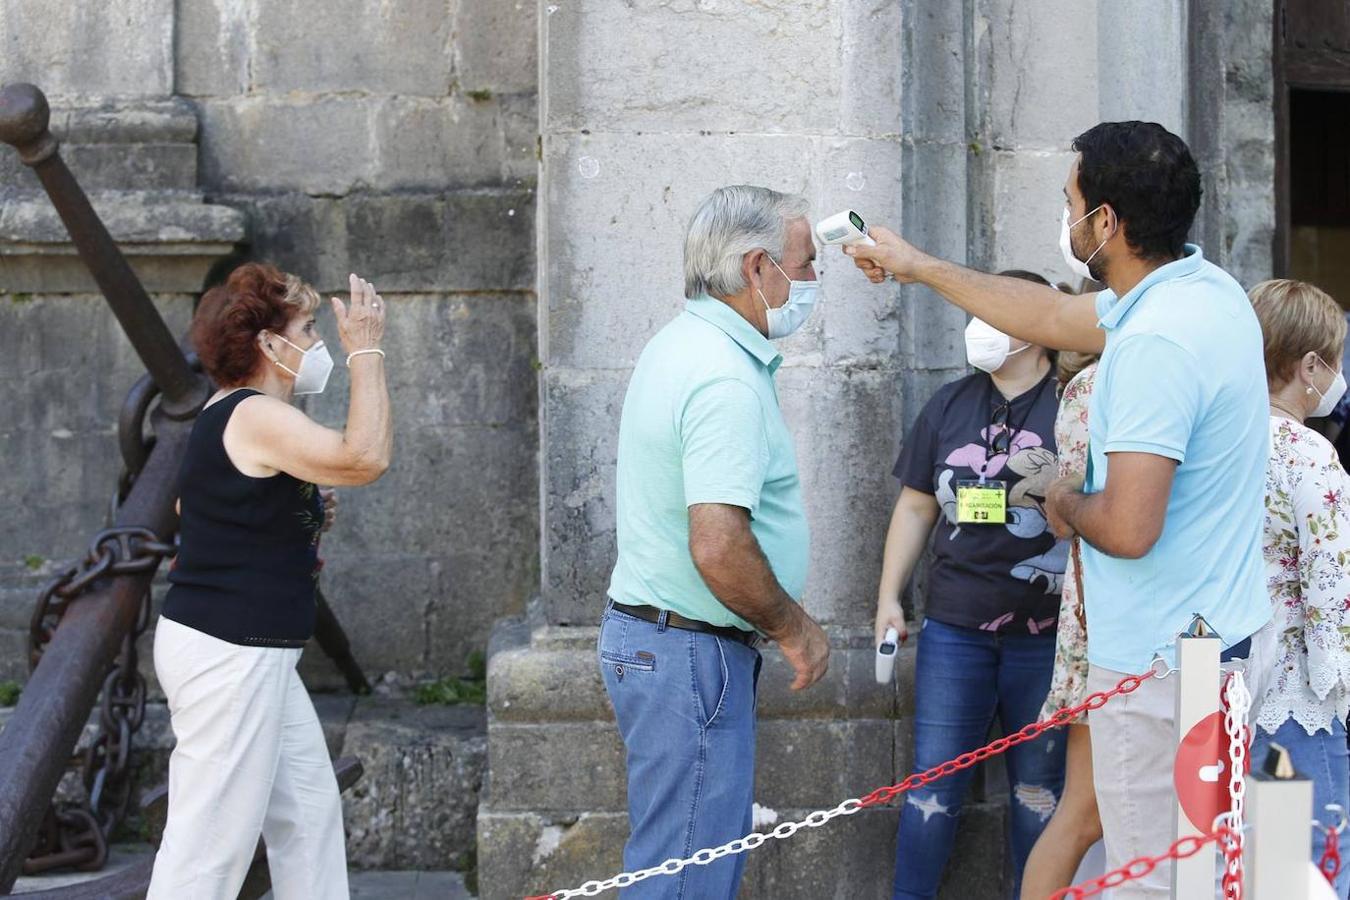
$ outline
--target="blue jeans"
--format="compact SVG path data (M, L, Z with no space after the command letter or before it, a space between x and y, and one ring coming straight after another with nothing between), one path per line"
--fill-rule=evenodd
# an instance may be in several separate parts
M1350 811L1350 756L1347 752L1346 729L1340 721L1332 721L1330 732L1322 731L1310 736L1299 723L1291 717L1272 734L1256 727L1250 758L1254 769L1262 765L1271 744L1279 744L1289 751L1295 770L1313 782L1313 817L1326 824L1335 825L1338 820L1337 814L1324 809L1329 804L1337 804ZM1340 834L1339 849L1343 863L1335 883L1336 895L1344 899L1350 893L1350 843L1350 829ZM1311 831L1311 860L1316 863L1320 861L1325 845L1325 831Z
M739 838L751 831L754 778L756 685L761 661L759 652L735 641L647 622L610 607L603 616L598 647L599 663L626 749L630 835L624 850L624 870L643 869ZM620 892L626 900L729 900L736 895L744 867L743 853L704 866L690 865L676 875L660 875L638 883Z
M1001 635L926 619L918 638L915 691L915 768L921 772L985 744L996 714L1005 734L1011 734L1037 718L1048 691L1054 663L1055 635ZM935 898L952 846L961 809L974 773L969 768L908 794L902 806L898 828L893 898ZM1026 858L1053 812L1063 789L1066 738L1056 730L1006 752L1010 791L1010 840L1017 895Z

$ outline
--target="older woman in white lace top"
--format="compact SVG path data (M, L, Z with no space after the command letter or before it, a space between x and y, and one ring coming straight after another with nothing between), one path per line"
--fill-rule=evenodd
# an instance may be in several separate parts
M1270 459L1267 476L1264 552L1267 582L1281 636L1277 664L1258 714L1252 758L1259 762L1272 742L1289 749L1296 769L1313 781L1315 814L1325 821L1335 821L1324 809L1331 803L1350 809L1350 781L1345 724L1350 708L1350 549L1350 481L1329 441L1303 424L1307 417L1325 416L1347 390L1341 363L1347 328L1341 308L1323 291L1299 281L1263 281L1249 293L1262 327L1270 401ZM1350 871L1344 867L1334 887L1343 899L1350 890ZM1312 838L1312 859L1319 859L1325 838L1319 833ZM1341 855L1350 853L1350 833L1342 834Z

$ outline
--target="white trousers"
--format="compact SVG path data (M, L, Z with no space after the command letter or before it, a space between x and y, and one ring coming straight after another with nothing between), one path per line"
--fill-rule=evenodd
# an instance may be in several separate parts
M1139 857L1158 855L1168 848L1173 840L1175 793L1172 762L1176 751L1176 678L1146 680L1135 692L1114 697L1100 709L1089 713L1095 790L1105 843L1107 871L1114 870ZM1277 633L1272 622L1253 635L1250 654L1242 668L1252 702L1247 723L1254 723L1275 663ZM1146 877L1123 884L1108 895L1114 900L1140 900L1170 897L1171 862L1164 862ZM1090 665L1086 690L1091 693L1112 689L1126 674Z
M279 900L346 900L349 896L340 796L317 715L295 668L301 650L238 646L161 617L155 630L154 657L156 672L167 698L176 745L170 758L168 818L147 896L148 900L236 900L261 835L266 842L273 894Z

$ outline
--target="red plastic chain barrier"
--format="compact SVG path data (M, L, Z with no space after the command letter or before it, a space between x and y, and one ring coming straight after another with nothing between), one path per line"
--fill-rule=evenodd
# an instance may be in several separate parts
M1144 877L1154 871L1158 865L1166 861L1184 859L1194 855L1215 841L1223 841L1227 847L1237 843L1238 834L1225 826L1221 826L1214 831L1202 836L1188 836L1177 840L1164 854L1154 857L1140 857L1115 870L1080 884L1062 889L1051 896L1050 900L1080 900L1098 895L1104 891Z
M957 757L921 773L917 773L895 784L879 788L855 801L847 801L828 813L813 813L804 824L812 826L823 824L837 814L849 815L866 808L885 804L906 792L975 765L989 758L1003 753L1013 747L1034 739L1047 731L1067 724L1081 714L1102 708L1113 697L1133 692L1146 681L1163 673L1151 670L1143 674L1126 676L1114 688L1091 694L1079 705L1062 709L1046 720L1029 724L1013 734L999 738L984 747ZM683 860L670 860L654 869L636 873L624 873L602 882L588 882L580 888L527 897L526 900L558 900L580 896L594 896L613 887L622 887L654 875L674 874L688 864L707 864L728 853L739 853L761 845L770 837L788 837L797 830L794 825L790 832L768 835L754 833L736 841L716 850L702 850ZM822 815L821 821L811 821L815 815Z
M1063 708L1044 721L1032 722L1013 734L999 738L984 747L961 755L921 773L917 773L895 784L875 790L860 799L861 809L887 803L902 793L928 784L959 771L970 768L987 759L1005 752L1012 747L1034 739L1046 731L1066 724L1082 713L1100 709L1113 697L1133 692L1145 681L1156 676L1154 671L1125 677L1112 689L1090 695L1078 706Z
M1319 869L1333 886L1341 868L1341 860L1339 850L1339 837L1335 827L1326 827L1325 845L1323 854L1319 862Z

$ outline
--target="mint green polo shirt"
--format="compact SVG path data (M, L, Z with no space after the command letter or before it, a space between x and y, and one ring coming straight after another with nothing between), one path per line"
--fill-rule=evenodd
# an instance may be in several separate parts
M805 585L809 552L809 532L803 506L793 443L780 409L773 377L783 359L767 338L728 305L710 296L688 300L684 311L647 342L632 375L623 406L617 461L617 561L607 594L618 603L652 606L715 625L755 629L719 602L699 575L690 554L688 508L694 504L717 503L743 507L750 512L752 531L782 588L799 602Z

